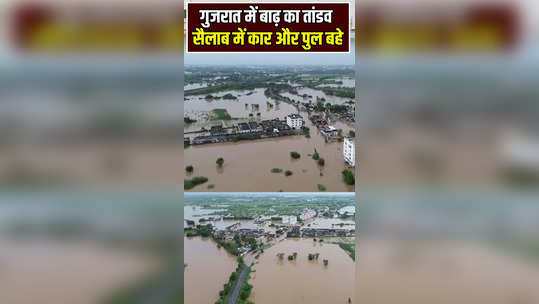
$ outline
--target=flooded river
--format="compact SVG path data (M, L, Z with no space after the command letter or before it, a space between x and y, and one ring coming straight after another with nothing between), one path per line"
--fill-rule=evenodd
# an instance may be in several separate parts
M259 259L259 263L255 265L250 284L254 285L250 300L258 304L270 304L274 303L291 304L307 304L348 303L348 298L354 299L355 265L353 261L337 244L321 244L310 239L287 239L268 249ZM320 253L319 261L308 261L308 253ZM290 255L294 252L298 252L297 261L288 261L286 255ZM281 260L277 257L277 253L285 253L285 259ZM323 259L328 259L329 263L327 267L323 265Z
M237 265L236 258L228 253L222 248L218 248L215 242L208 238L194 237L192 238L184 238L184 263L187 264L184 275L184 302L190 304L203 304L214 303L219 297L219 293L222 289L224 284L228 281L230 275L235 269Z

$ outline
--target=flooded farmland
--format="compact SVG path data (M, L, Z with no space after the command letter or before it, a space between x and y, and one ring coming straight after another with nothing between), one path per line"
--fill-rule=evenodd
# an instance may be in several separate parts
M228 253L222 248L217 248L216 243L209 238L196 237L188 238L184 238L184 263L187 264L184 275L184 299L185 303L194 304L203 304L214 303L219 297L219 292L237 266L236 257Z
M254 267L255 272L252 272L250 283L254 286L250 300L258 304L269 304L273 303L292 304L307 303L311 304L348 303L348 298L354 301L355 266L353 261L338 245L314 242L310 239L287 239L270 248L260 256L259 261ZM291 254L297 252L298 256L296 261L281 260L277 257L278 253ZM308 261L308 253L320 253L319 261ZM323 259L329 259L328 267L323 265Z
M346 167L342 155L342 143L337 142L325 143L321 135L315 135L308 139L303 136L292 136L252 141L243 141L235 143L223 143L192 146L184 150L185 165L192 165L194 169L193 173L187 176L205 176L210 180L205 184L195 187L191 191L282 191L297 191L301 192L318 191L317 185L322 183L330 192L346 192L353 191L354 187L344 183L341 172ZM309 154L313 154L315 148L325 160L325 167L319 167ZM282 173L271 173L272 168L278 168L292 171L293 175L287 177ZM215 160L221 156L225 161L222 168L216 167ZM290 154L293 150L301 154L301 159L291 159ZM207 189L207 185L214 185L213 189ZM311 129L311 133L316 133L316 130Z

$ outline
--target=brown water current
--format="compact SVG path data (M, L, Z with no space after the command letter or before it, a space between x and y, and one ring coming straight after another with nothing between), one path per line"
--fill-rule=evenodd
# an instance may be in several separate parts
M214 303L219 297L219 293L222 289L224 284L227 283L230 275L235 269L237 265L236 257L228 253L222 248L217 248L217 244L209 238L194 237L190 238L185 237L184 240L184 262L187 266L184 273L184 302L190 304L203 304Z
M251 273L250 283L253 287L250 300L258 304L271 304L275 303L288 304L309 304L348 303L349 297L354 302L355 263L338 245L315 242L311 239L287 239L266 250L266 252L260 256L259 261L254 267L255 271ZM308 261L308 253L320 253L319 259L314 261ZM292 254L298 252L296 261L288 261L287 256ZM277 253L286 253L282 261L277 257ZM323 259L329 259L328 266L324 266Z

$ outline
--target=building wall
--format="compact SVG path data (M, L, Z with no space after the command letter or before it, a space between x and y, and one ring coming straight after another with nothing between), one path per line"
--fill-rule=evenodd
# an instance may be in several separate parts
M348 163L353 166L355 166L355 145L354 138L345 138L343 144L343 152L344 160Z

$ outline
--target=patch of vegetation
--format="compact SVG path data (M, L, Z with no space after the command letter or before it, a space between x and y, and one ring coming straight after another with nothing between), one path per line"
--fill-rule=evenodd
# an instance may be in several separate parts
M198 185L206 183L208 180L208 178L199 176L200 177L195 177L191 179L184 180L184 188L185 190L189 190L197 186Z
M290 156L294 159L298 159L302 156L297 152L293 151L294 152L290 152Z
M350 130L348 134L348 136L354 138L355 136L355 131L351 130Z
M354 185L355 183L355 179L354 175L351 170L346 169L342 171L343 178L345 183L349 185Z
M320 156L316 149L315 148L312 158L317 161L320 157Z
M215 109L211 112L213 112L213 116L214 120L232 120L232 117L231 117L226 109Z
M323 184L318 184L317 187L319 191L324 192L327 190L326 186L322 185Z
M221 98L223 99L228 100L235 100L239 99L235 96L229 93L225 95Z
M286 170L285 172L285 176L289 176L293 175L293 172L290 170Z
M224 163L224 159L221 157L219 157L216 161L217 166L222 167Z
M194 167L191 165L187 166L186 167L186 172L191 173L194 171Z
M320 87L319 89L323 91L326 95L330 95L339 97L350 98L355 98L355 88L351 87Z
M196 122L198 121L196 120L191 118L186 116L185 118L184 116L184 123L189 124Z
M275 168L271 169L271 172L274 173L282 173L283 171L283 169L278 168Z
M347 253L355 262L355 244L351 243L349 243L339 242L338 244L340 248L347 252Z
M209 184L207 187L207 189L214 189L215 187L215 185L213 184Z
M325 165L325 161L324 158L320 158L317 160L317 164L320 166L324 166Z

